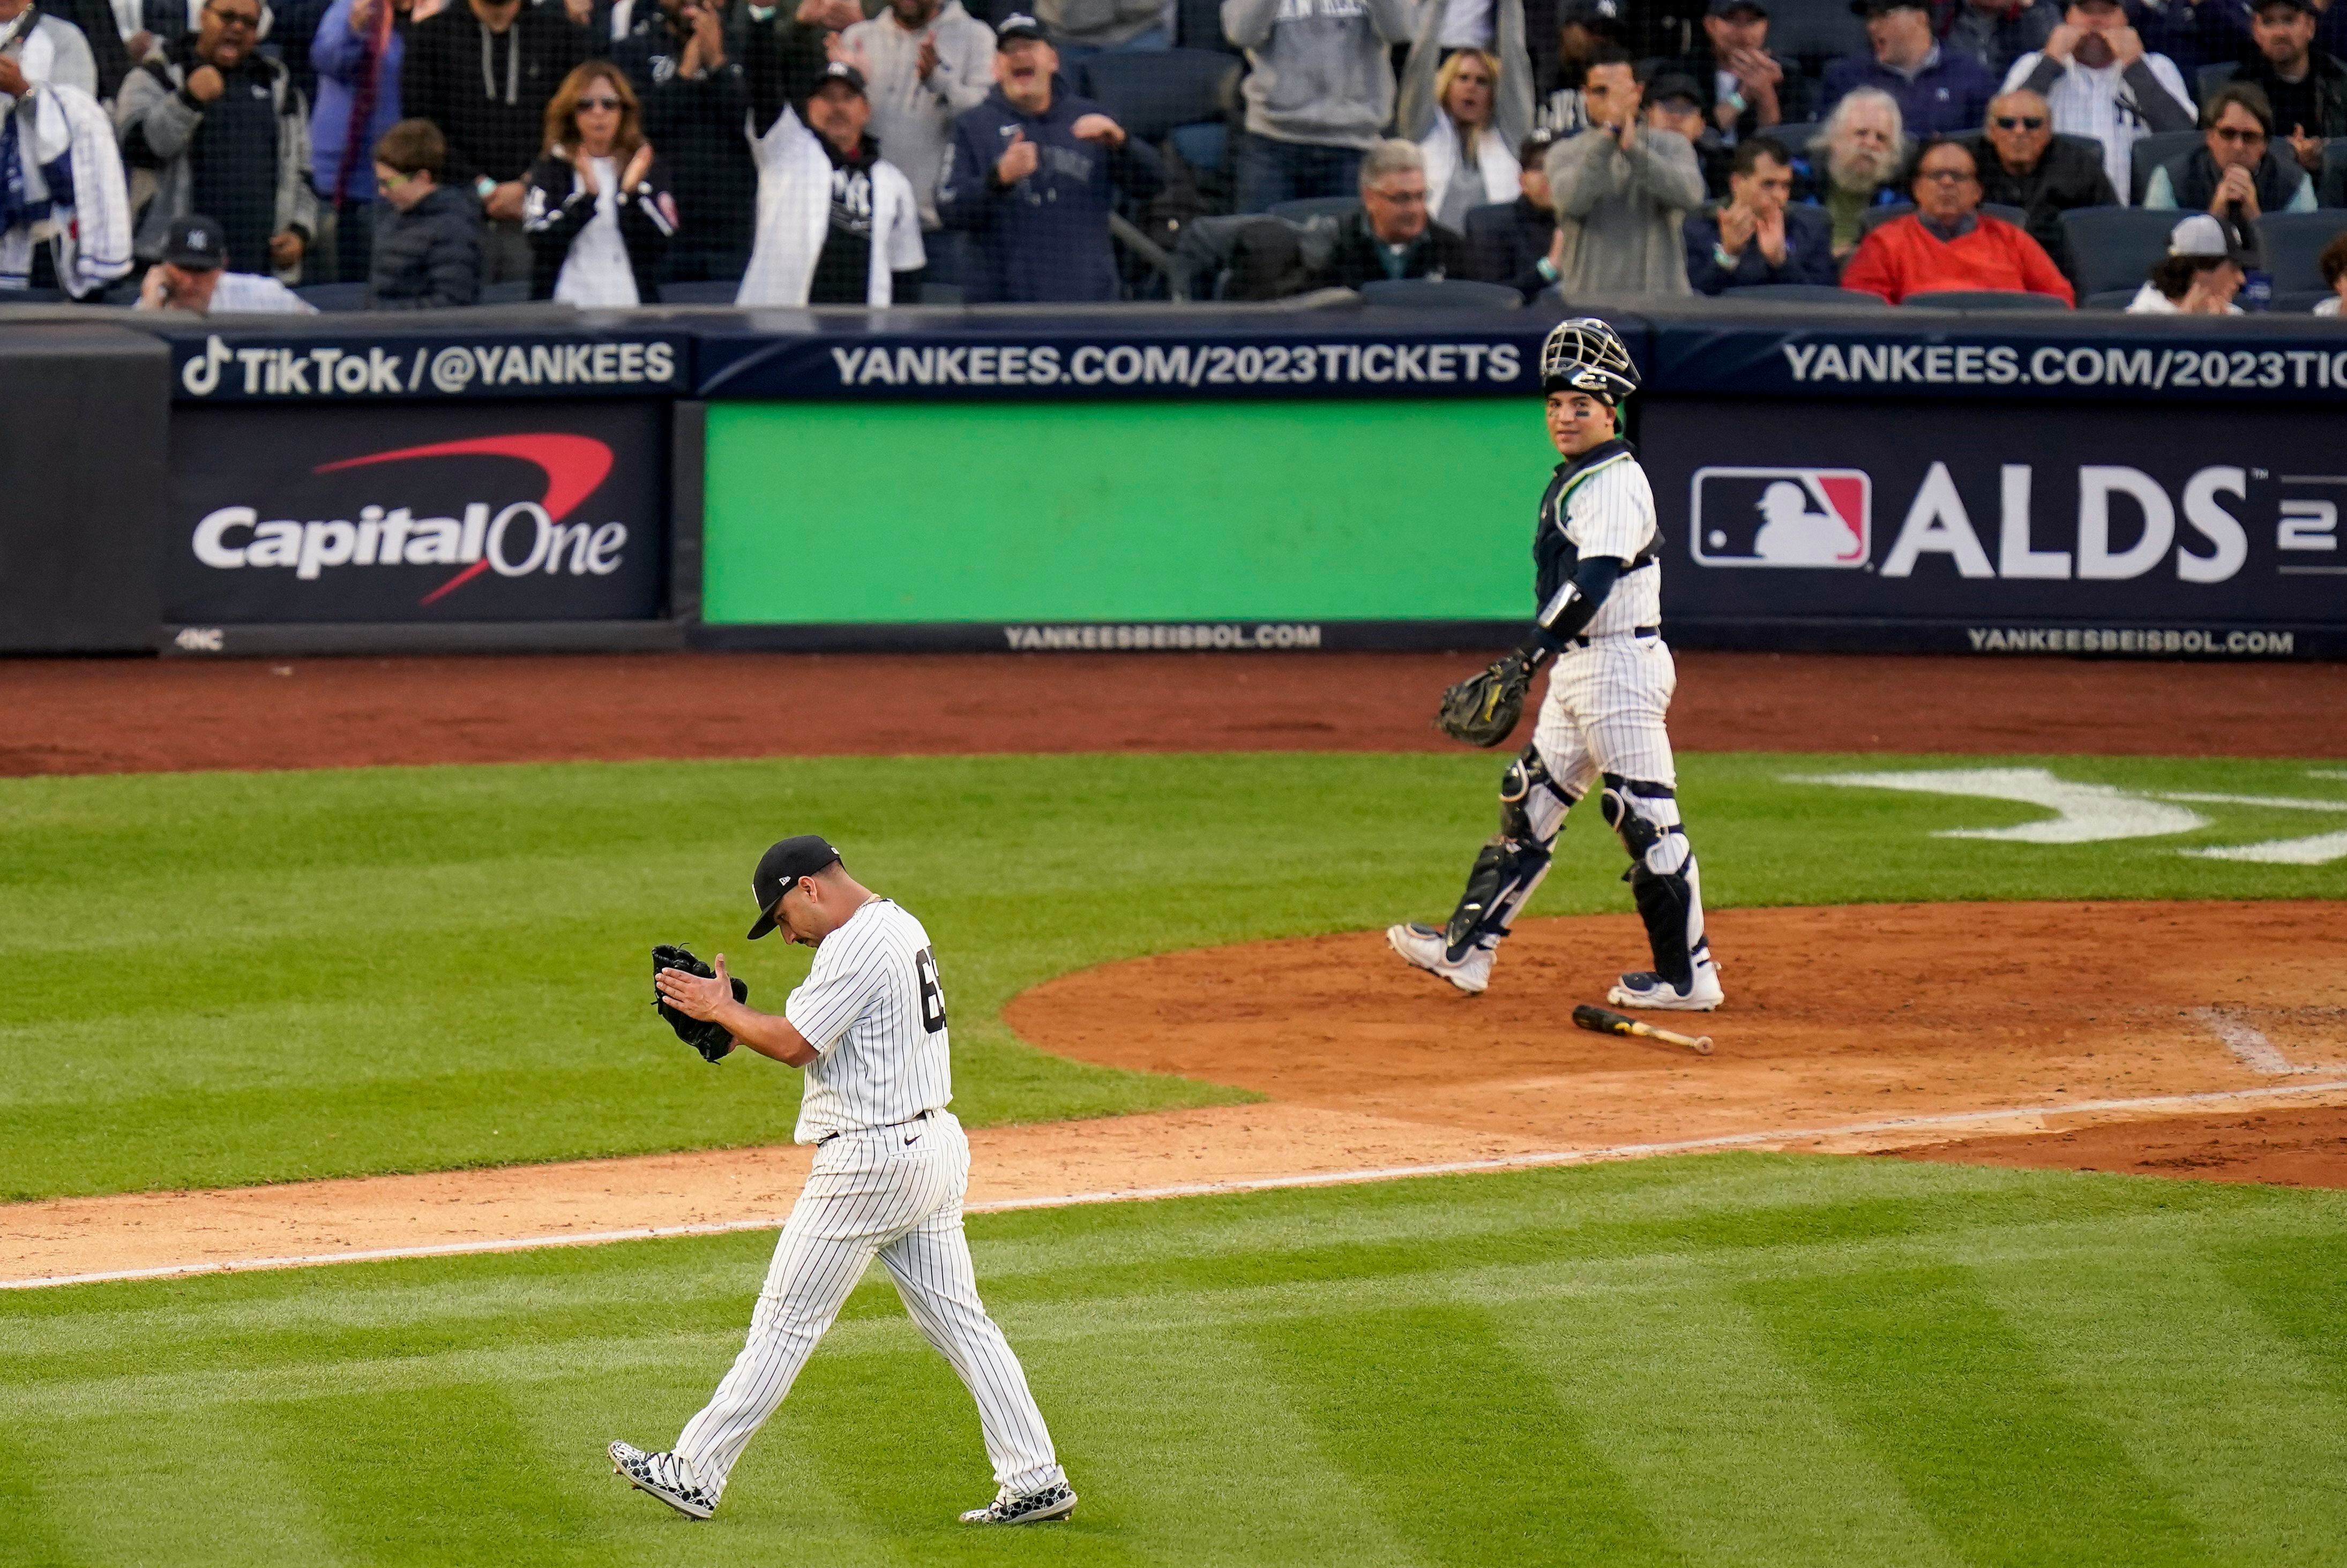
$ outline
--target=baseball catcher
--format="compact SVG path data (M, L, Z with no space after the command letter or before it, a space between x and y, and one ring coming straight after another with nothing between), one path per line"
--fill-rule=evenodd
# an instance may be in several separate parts
M1652 491L1631 446L1619 436L1620 403L1637 387L1637 370L1617 333L1601 319L1564 321L1545 340L1541 364L1548 432L1561 457L1539 507L1533 540L1537 615L1524 645L1445 692L1435 723L1449 735L1479 747L1498 746L1515 730L1533 673L1546 667L1550 678L1532 739L1502 777L1499 829L1476 856L1460 901L1445 926L1395 924L1386 934L1400 957L1471 994L1486 990L1497 949L1548 867L1567 811L1592 790L1631 858L1627 878L1650 943L1653 968L1622 974L1607 998L1616 1007L1709 1011L1725 999L1705 930L1696 862L1678 815L1674 759L1664 719L1676 682L1673 656L1660 635L1660 541Z

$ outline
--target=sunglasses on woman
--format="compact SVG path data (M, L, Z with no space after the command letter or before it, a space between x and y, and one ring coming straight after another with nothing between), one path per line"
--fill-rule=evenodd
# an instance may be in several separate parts
M612 97L583 97L578 101L577 108L580 110L598 110L619 111L624 107L620 100Z
M1997 128L2008 131L2022 129L2034 131L2042 128L2048 123L2044 117L1996 117L1994 123Z

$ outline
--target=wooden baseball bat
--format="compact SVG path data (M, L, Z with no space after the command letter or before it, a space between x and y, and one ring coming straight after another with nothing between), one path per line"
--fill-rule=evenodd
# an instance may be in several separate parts
M1575 1025L1591 1031L1651 1039L1690 1049L1702 1056L1709 1056L1713 1050L1713 1041L1710 1036L1691 1037L1656 1027L1621 1012L1583 1003L1575 1007L1572 1016Z

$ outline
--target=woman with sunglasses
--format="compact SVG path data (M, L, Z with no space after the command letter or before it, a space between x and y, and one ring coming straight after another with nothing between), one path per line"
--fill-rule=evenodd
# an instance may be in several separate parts
M524 230L533 248L532 298L562 300L585 308L627 307L656 302L661 265L679 221L663 166L642 137L639 103L626 78L608 61L590 61L573 69L549 101L546 113L544 151L525 177Z

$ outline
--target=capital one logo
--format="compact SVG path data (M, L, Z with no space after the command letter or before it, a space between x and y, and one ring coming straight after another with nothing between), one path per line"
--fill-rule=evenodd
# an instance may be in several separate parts
M315 476L438 457L494 456L519 459L538 470L539 497L508 502L468 501L456 516L417 516L413 507L368 504L352 518L263 520L251 506L215 508L196 524L191 543L197 559L212 569L290 569L300 580L316 580L329 569L440 565L460 569L418 600L430 606L488 571L507 578L544 575L607 576L618 569L630 531L622 522L571 523L565 519L600 486L615 463L610 446L589 436L548 432L477 437L398 449L323 464L311 470Z
M1710 566L1863 569L1869 562L1871 546L1871 479L1865 471L1847 468L1705 467L1693 479L1691 543L1696 560Z

